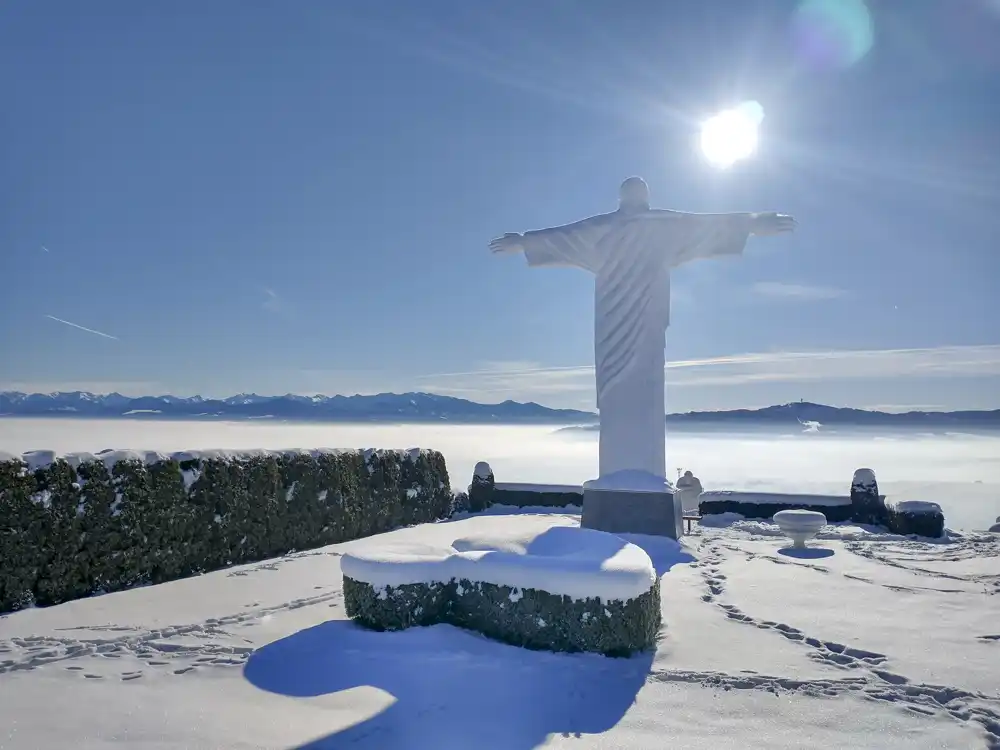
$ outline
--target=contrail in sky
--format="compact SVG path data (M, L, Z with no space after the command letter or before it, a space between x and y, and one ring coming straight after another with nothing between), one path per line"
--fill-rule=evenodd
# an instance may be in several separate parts
M90 333L113 340L119 340L118 337L96 330L88 328L66 320L61 319L51 315L45 315L45 317L52 320L78 329Z

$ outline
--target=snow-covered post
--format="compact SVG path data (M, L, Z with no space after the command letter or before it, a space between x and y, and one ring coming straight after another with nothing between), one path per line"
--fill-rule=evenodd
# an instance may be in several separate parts
M866 468L860 468L855 471L852 482L851 489L852 519L855 523L860 523L876 525L885 525L887 518L887 511L879 493L877 482L873 470Z
M495 484L493 471L488 463L483 461L476 464L469 490L469 512L477 512L482 511L491 506Z

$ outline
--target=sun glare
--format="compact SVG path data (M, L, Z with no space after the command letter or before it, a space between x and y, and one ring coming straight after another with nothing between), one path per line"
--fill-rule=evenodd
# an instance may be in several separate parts
M702 153L709 162L718 167L725 168L752 155L756 149L758 140L758 126L764 114L759 104L753 102L717 114L705 121L701 128L700 142Z

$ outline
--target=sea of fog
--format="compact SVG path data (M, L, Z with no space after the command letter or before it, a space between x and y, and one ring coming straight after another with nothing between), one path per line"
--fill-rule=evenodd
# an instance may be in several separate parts
M667 472L690 469L700 477L705 488L848 493L853 470L864 465L875 470L882 491L892 499L930 500L943 506L948 526L955 529L985 529L1000 515L1000 435L951 433L935 435L916 432L839 431L833 435L778 428L729 434L721 431L701 432L688 429L667 431ZM434 448L445 454L453 488L465 488L476 462L486 460L492 465L498 482L581 483L597 474L597 432L565 431L553 426L500 426L413 424L312 424L273 422L211 422L1 418L0 423L0 452L17 453L41 449L65 452L128 448L163 451L216 448Z

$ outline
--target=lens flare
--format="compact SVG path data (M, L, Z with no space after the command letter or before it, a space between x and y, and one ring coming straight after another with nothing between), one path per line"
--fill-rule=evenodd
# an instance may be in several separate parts
M792 24L792 34L798 53L808 64L825 69L851 67L867 55L874 43L874 23L871 13L864 0L805 0L797 7Z

